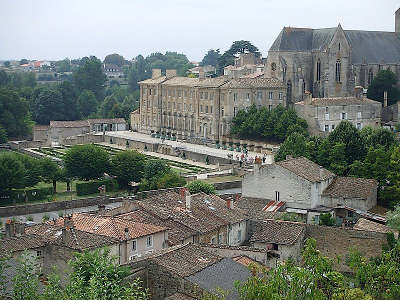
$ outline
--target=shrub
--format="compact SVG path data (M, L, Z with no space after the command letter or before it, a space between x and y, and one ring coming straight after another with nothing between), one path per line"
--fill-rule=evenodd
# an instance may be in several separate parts
M31 215L27 217L27 220L32 222L33 220L33 215L32 217Z
M186 185L190 193L194 194L196 193L203 192L207 194L216 194L216 191L214 185L211 184L206 182L202 181L195 180Z
M48 216L50 215L47 214L43 215L42 220L43 222L48 221L50 217Z
M63 217L63 212L61 211L59 211L58 214L59 217Z
M26 202L26 196L28 202L33 201L41 201L47 198L48 196L53 194L53 187L44 187L42 188L35 188L17 189L6 191L0 192L0 206L11 205L15 203L22 203Z
M320 225L330 226L334 226L336 222L335 221L333 217L332 217L330 213L324 213L320 214Z
M92 194L99 193L99 192L98 188L103 185L107 186L106 187L106 192L114 191L118 190L118 185L116 181L114 180L109 179L105 180L94 180L87 182L81 183L77 183L76 186L76 190L77 196L87 195Z

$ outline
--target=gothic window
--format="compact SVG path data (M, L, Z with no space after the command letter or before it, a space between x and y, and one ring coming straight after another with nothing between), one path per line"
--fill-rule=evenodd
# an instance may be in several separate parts
M339 52L341 49L341 44L339 42L338 47Z
M302 87L303 95L305 93L306 89L306 84L304 80L303 81Z
M276 63L273 62L271 65L272 72L273 71L277 70L276 69Z
M369 86L372 82L373 78L373 72L371 68L368 73L368 84Z
M321 63L320 59L318 59L316 69L317 69L316 72L317 74L316 75L318 83L321 79Z
M292 84L290 80L287 83L287 100L290 101L292 100Z
M335 74L336 82L341 82L341 62L339 58L336 62L336 70Z

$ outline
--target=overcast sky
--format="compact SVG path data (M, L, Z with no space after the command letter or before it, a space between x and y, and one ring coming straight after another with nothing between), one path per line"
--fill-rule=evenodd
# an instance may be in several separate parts
M0 59L19 59L23 58L57 60L67 57L72 58L94 55L102 59L109 53L118 53L129 59L141 54L146 55L158 51L175 51L186 54L191 61L200 61L209 48L219 48L225 52L234 40L248 40L258 47L264 56L283 26L320 28L333 27L340 23L344 29L354 29L388 31L394 31L394 11L400 7L400 0L262 0L237 1L233 0L56 0L0 0Z

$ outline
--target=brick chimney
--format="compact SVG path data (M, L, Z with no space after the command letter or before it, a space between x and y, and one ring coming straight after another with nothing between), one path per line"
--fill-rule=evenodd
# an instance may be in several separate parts
M167 79L169 79L177 76L177 70L175 69L167 69L166 71L166 75Z
M152 69L152 79L156 78L161 77L162 73L161 75L161 69Z
M388 106L387 91L384 91L384 107L387 107Z
M395 13L395 31L396 33L400 33L400 7Z

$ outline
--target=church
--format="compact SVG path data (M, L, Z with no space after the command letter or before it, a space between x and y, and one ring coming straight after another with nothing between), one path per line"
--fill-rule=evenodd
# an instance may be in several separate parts
M340 24L336 27L319 29L284 27L269 50L265 70L266 77L275 78L284 82L287 90L287 103L292 104L304 100L306 96L306 91L310 91L314 98L346 97L353 96L355 87L360 86L367 88L379 71L389 69L400 79L400 7L395 14L395 32L352 30L344 30Z

